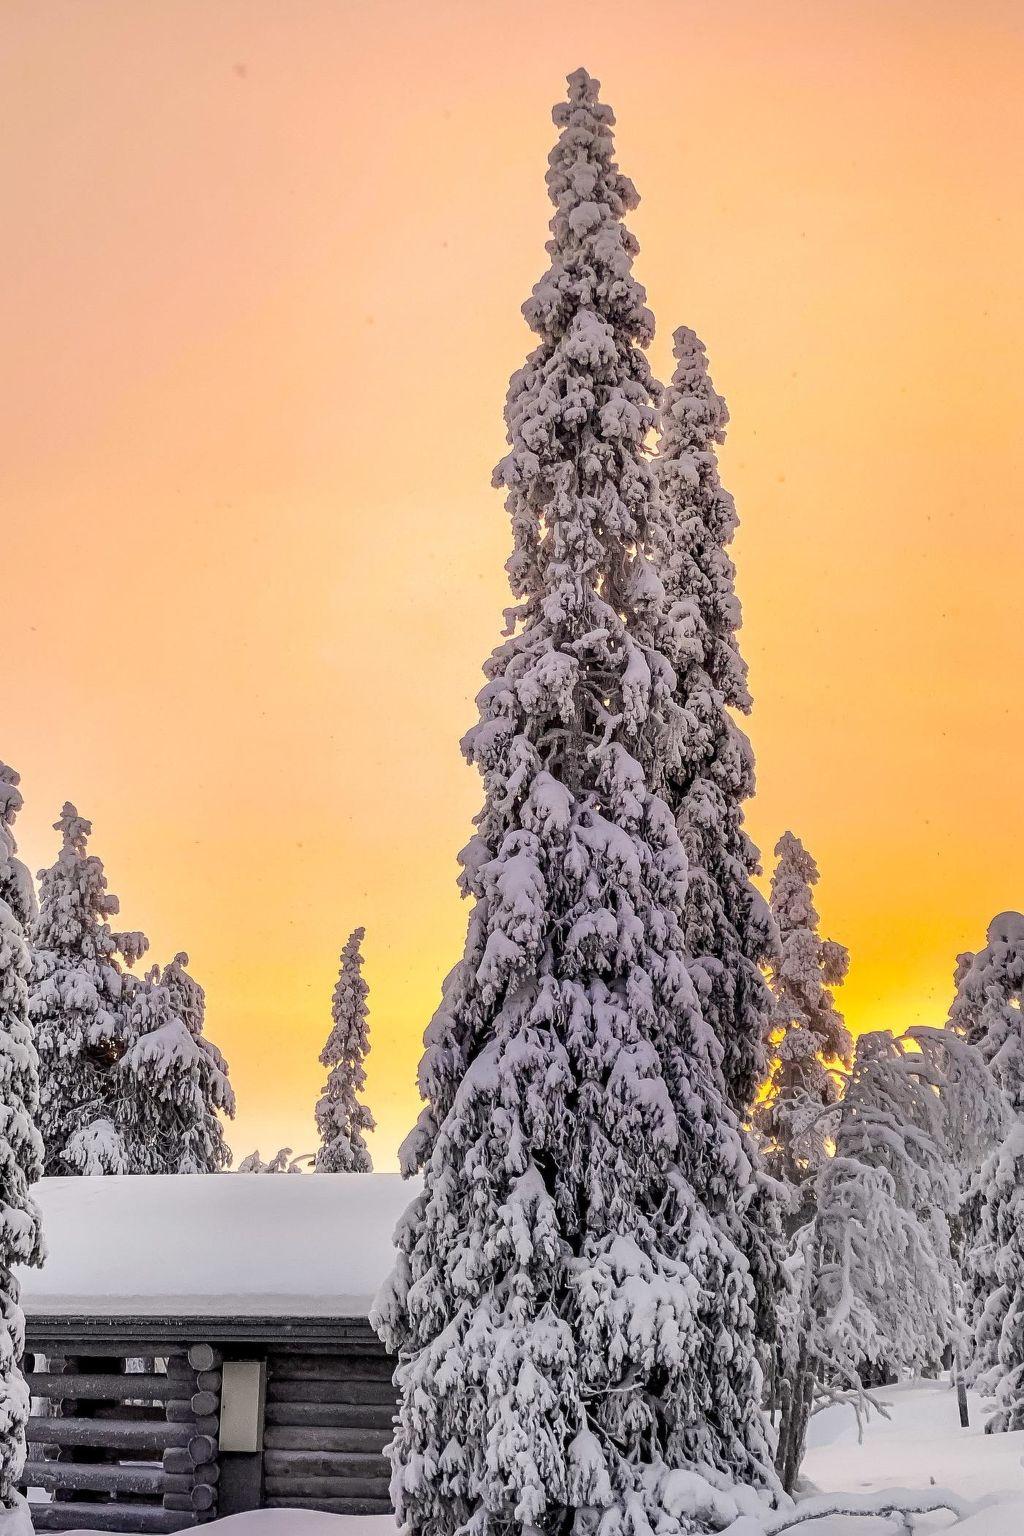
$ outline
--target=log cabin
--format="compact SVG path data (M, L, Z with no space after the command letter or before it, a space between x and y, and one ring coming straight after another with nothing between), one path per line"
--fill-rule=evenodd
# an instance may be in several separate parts
M390 1512L387 1446L395 1408L393 1364L367 1322L371 1299L391 1266L393 1229L416 1188L394 1175L219 1175L45 1179L37 1188L48 1252L43 1269L19 1271L26 1322L25 1369L33 1399L24 1485L37 1531L79 1530L169 1533L257 1506L303 1508L353 1515Z

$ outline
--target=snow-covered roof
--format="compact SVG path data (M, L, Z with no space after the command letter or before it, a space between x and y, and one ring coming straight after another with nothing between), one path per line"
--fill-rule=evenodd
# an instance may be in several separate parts
M393 1229L417 1187L396 1174L220 1174L191 1176L127 1176L46 1178L32 1190L41 1205L48 1258L41 1270L18 1270L27 1314L243 1317L267 1316L363 1318L391 1265Z

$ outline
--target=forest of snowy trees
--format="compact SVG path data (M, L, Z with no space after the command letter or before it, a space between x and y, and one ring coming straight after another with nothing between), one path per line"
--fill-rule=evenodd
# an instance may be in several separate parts
M512 525L506 633L489 657L463 752L482 777L482 802L458 877L469 907L465 945L427 1030L418 1080L424 1109L400 1151L403 1171L422 1180L397 1234L397 1259L371 1319L397 1360L400 1404L392 1455L395 1508L413 1536L505 1536L514 1528L555 1536L687 1536L782 1502L797 1486L812 1413L828 1402L872 1413L879 1387L902 1373L952 1370L988 1394L991 1431L1024 1428L1024 916L998 914L978 952L958 956L950 1014L930 1027L850 1036L840 1006L850 953L819 930L817 862L793 831L781 833L766 893L743 811L755 788L753 749L737 718L751 711L731 550L738 515L717 468L728 417L700 338L685 324L674 331L674 373L662 387L647 358L655 324L634 268L639 246L627 223L639 197L615 161L612 113L582 69L554 111L549 262L522 309L536 344L509 384L505 412L509 451L494 471ZM22 1329L13 1265L39 1263L44 1239L30 1190L41 1175L223 1174L233 1162L223 1125L236 1111L226 1060L206 1034L206 998L184 952L139 974L148 939L110 926L119 911L84 817L68 802L56 822L57 856L34 883L16 854L19 775L0 764L0 1506L10 1509L23 1457L27 1394L17 1371ZM365 1100L370 1014L360 926L344 942L323 1047L316 1152L245 1156L241 1173L370 1173L373 1117Z

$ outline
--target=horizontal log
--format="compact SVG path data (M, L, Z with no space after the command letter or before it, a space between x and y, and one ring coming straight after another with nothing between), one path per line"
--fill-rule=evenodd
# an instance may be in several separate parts
M218 1441L214 1436L207 1434L191 1435L187 1445L188 1452L194 1464L198 1465L216 1459L218 1450Z
M275 1496L266 1498L266 1506L272 1508L285 1508L308 1509L343 1515L385 1515L392 1512L392 1506L389 1499L309 1499L298 1497L283 1497Z
M301 1403L275 1403L266 1405L266 1424L274 1426L298 1426L305 1425L343 1430L354 1438L351 1446L343 1448L358 1449L371 1448L384 1444L391 1435L390 1416L386 1423L368 1426L352 1426L348 1423L349 1405L341 1405Z
M33 1503L29 1506L35 1531L93 1530L138 1533L142 1536L149 1536L153 1533L170 1533L195 1525L199 1518L195 1512L179 1512L167 1510L160 1504L147 1504L132 1502L101 1504L61 1503Z
M334 1384L337 1388L334 1400L355 1404L394 1404L397 1399L397 1390L389 1380L345 1380L334 1378ZM277 1399L278 1391L285 1396L287 1386L292 1385L279 1378L272 1378L268 1390L268 1400L273 1401Z
M165 1416L169 1423L191 1423L197 1426L197 1432L213 1433L218 1426L217 1401L215 1398L211 1407L204 1414L197 1413L191 1401L171 1400L165 1404ZM205 1398L206 1394L196 1394L196 1397Z
M185 1488L193 1488L197 1482L208 1482L212 1484L220 1479L221 1469L214 1461L207 1461L196 1468L186 1451L179 1454L184 1456L184 1462L176 1462L171 1468L167 1463L168 1452L164 1452L163 1474L164 1478L164 1487L171 1488L178 1494Z
M315 1405L303 1400L279 1400L270 1406L281 1409L318 1407L321 1414L326 1407L331 1413L330 1422L333 1427L359 1429L377 1429L390 1435L397 1411L397 1404L354 1404L322 1403Z
M164 1476L162 1469L97 1463L81 1464L70 1461L27 1461L20 1481L26 1486L47 1488L162 1495Z
M352 1404L351 1381L334 1379L316 1380L283 1379L273 1378L267 1384L267 1402L311 1402L335 1404ZM386 1408L397 1402L397 1390L392 1387L383 1402L361 1406L374 1406ZM361 1382L361 1387L370 1384ZM383 1399L384 1393L378 1393Z
M347 1380L354 1379L391 1381L395 1367L395 1361L381 1351L375 1354L303 1355L274 1356L268 1373L270 1380Z
M174 1385L175 1390L167 1395L179 1398L188 1398L195 1390L206 1390L220 1393L222 1385L222 1371L220 1367L205 1371L196 1371L183 1361L180 1367L173 1369L169 1363L166 1380Z
M191 1481L215 1482L219 1474L219 1467L215 1461L207 1461L197 1465L193 1461L187 1448L169 1447L163 1452L162 1465L164 1473L169 1476L186 1476Z
M205 1512L211 1510L216 1502L215 1490L208 1485L198 1485L190 1491L183 1493L171 1491L165 1492L163 1499L163 1507L168 1510Z
M45 1418L31 1417L28 1422L27 1437L29 1444L63 1446L89 1446L103 1449L149 1451L161 1452L169 1445L187 1445L194 1436L194 1426L172 1424L163 1419L141 1420L85 1418L75 1417Z
M71 1398L120 1402L130 1399L151 1402L160 1402L181 1395L179 1388L161 1373L117 1374L69 1372L29 1372L27 1378L32 1395L56 1401Z
M219 1479L219 1470L218 1466L213 1466L210 1474L199 1475L199 1469L193 1469L193 1473L176 1473L162 1472L163 1486L161 1491L181 1493L190 1492L192 1488L202 1485L213 1487Z
M222 1355L220 1351L207 1343L192 1344L187 1351L188 1364L198 1371L207 1371L220 1364L222 1360Z
M80 1369L79 1361L86 1359L113 1361L130 1359L144 1359L167 1358L167 1347L149 1339L132 1340L130 1347L126 1347L125 1341L111 1329L111 1335L92 1338L73 1334L77 1319L62 1319L60 1320L61 1338L65 1339L72 1329L72 1340L59 1355L51 1349L47 1356L53 1363L53 1369L57 1368L58 1361L65 1360L72 1364L72 1369ZM39 1344L29 1341L28 1352L46 1354ZM32 1330L35 1320L27 1322L28 1331ZM100 1369L112 1369L109 1365Z
M292 1494L297 1497L320 1498L372 1498L390 1500L389 1478L346 1478L297 1475L285 1477L265 1477L265 1492L267 1496L285 1497Z
M215 1414L219 1411L220 1393L207 1390L201 1390L193 1394L190 1400L190 1406L197 1419Z
M315 1448L281 1448L268 1445L264 1453L264 1469L266 1477L288 1477L297 1475L380 1478L389 1476L389 1464L384 1457L333 1451Z

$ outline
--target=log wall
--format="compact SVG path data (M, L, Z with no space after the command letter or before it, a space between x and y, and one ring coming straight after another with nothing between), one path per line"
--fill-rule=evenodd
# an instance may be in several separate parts
M65 1319L29 1320L26 1371L33 1400L24 1483L37 1532L82 1528L139 1533L174 1532L241 1509L261 1506L303 1508L355 1515L390 1513L389 1466L384 1451L392 1435L397 1396L391 1379L393 1363L366 1324L347 1320L236 1319L219 1343L214 1320L196 1320L191 1336L185 1320L175 1320L172 1337L155 1330L146 1338L144 1320ZM267 1379L262 1449L253 1455L223 1453L218 1443L223 1359L264 1361Z

